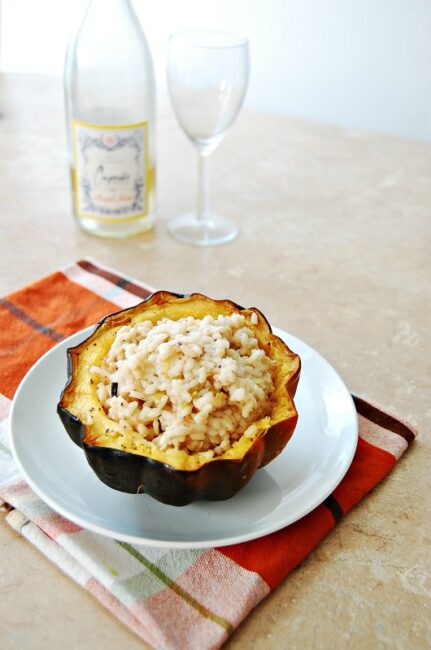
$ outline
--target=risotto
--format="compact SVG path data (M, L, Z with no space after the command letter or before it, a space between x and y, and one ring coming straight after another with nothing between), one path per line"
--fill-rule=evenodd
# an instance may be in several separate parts
M229 316L219 315L216 319L210 316L199 319L188 317L172 320L165 318L154 324L150 320L119 328L108 354L99 365L90 369L97 386L97 395L108 417L118 424L118 433L135 432L160 450L179 449L191 454L205 452L212 456L219 456L243 435L251 437L255 434L253 423L271 413L271 396L274 390L273 375L274 363L260 347L252 329L257 322L257 315L253 313L249 323L243 315L235 313Z

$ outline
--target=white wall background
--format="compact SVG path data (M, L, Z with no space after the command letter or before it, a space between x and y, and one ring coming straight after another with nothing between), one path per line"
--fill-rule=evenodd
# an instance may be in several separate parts
M246 106L257 110L278 112L293 116L431 141L431 0L133 0L153 52L160 96L165 96L165 61L168 36L174 31L193 28L207 28L233 31L248 36L251 42L252 70ZM88 0L1 0L1 70L33 72L61 75L65 49L69 36L78 25Z

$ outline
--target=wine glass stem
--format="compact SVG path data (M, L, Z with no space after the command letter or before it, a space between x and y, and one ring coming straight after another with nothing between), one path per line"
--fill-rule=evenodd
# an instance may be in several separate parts
M209 156L199 152L199 164L198 197L197 220L202 224L207 224L209 220Z

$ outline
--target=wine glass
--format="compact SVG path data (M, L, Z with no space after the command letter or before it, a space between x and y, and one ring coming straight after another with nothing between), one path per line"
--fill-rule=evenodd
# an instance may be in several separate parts
M220 244L234 239L238 232L237 226L230 220L209 211L209 183L208 170L209 156L218 146L235 119L243 102L247 85L249 69L249 55L248 40L230 33L211 31L188 31L171 35L169 44L167 74L168 87L172 103L178 122L199 153L199 182L197 212L175 216L168 224L168 230L176 238L184 242L202 246Z

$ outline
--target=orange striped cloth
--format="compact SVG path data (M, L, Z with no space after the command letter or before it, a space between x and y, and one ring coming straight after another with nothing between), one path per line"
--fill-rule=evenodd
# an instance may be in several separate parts
M85 530L54 512L36 496L21 478L10 453L6 424L10 404L20 380L39 357L63 338L95 322L109 312L130 306L149 295L151 289L84 259L0 300L0 495L9 513L6 520L72 578L88 590L113 614L151 645L166 649L211 649L220 647L234 629L247 615L323 538L348 511L388 474L414 438L414 432L408 424L363 399L354 397L359 419L359 443L352 465L342 482L324 502L301 520L275 533L253 541L216 549L186 550L153 548L115 541Z

